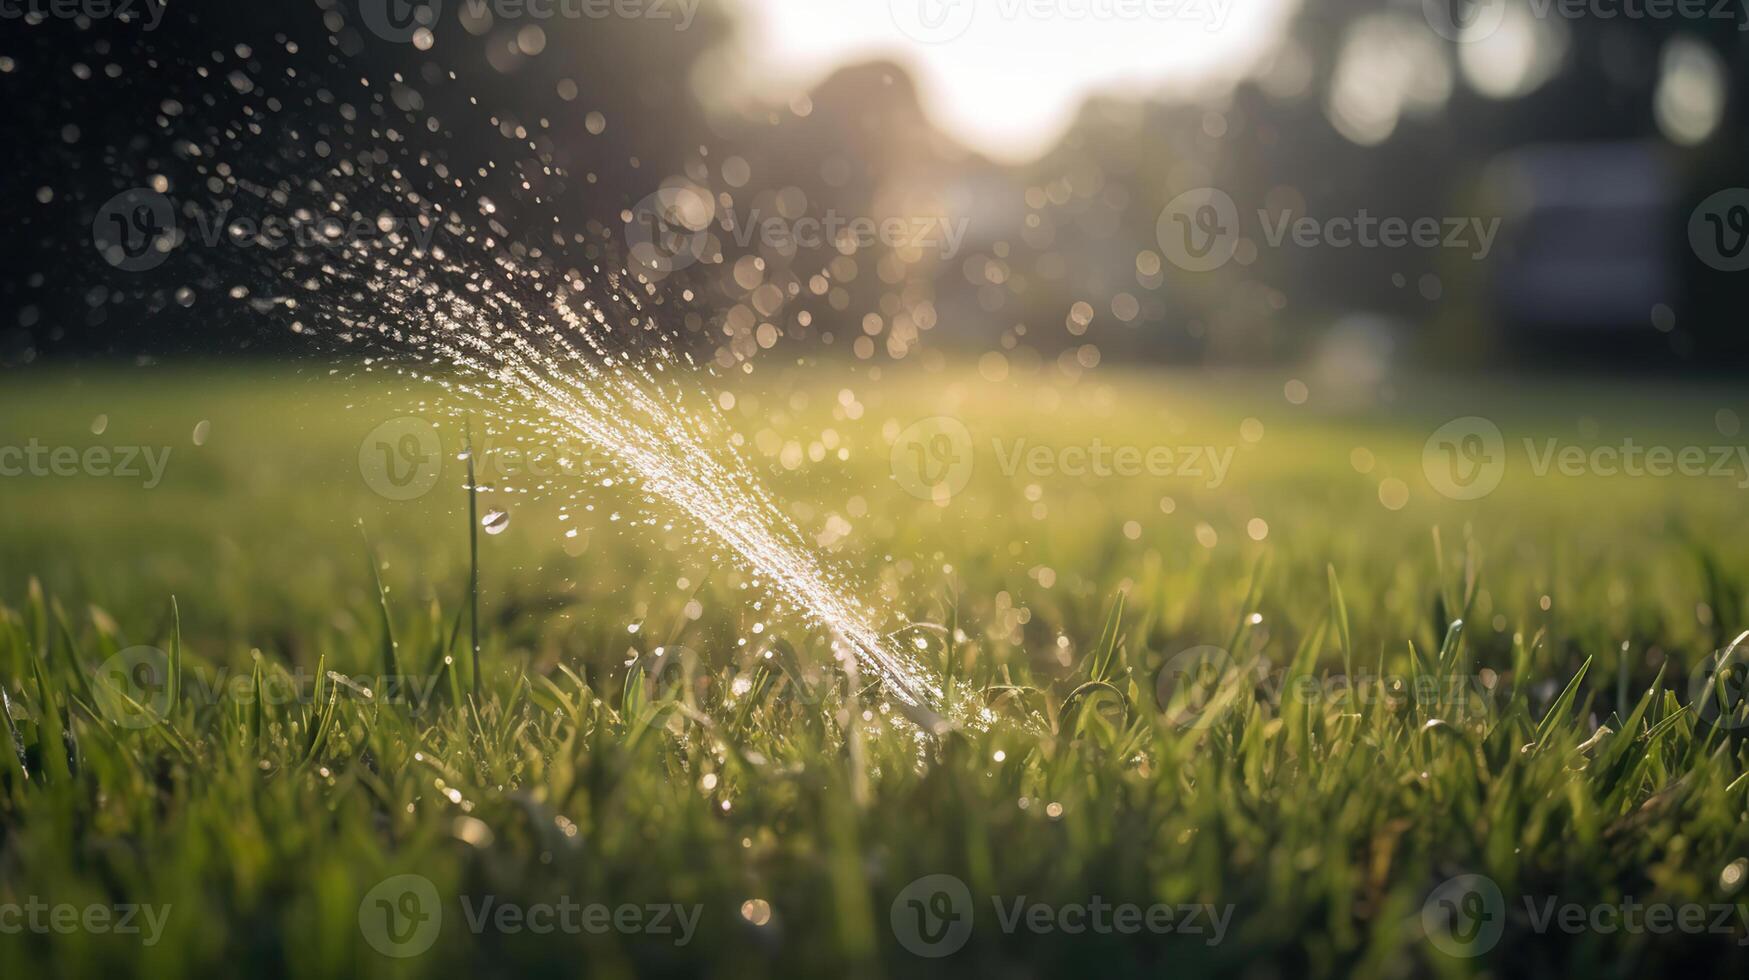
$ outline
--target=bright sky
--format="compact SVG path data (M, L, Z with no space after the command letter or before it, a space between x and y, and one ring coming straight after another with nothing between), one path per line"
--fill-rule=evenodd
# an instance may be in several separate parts
M746 74L743 82L762 95L783 95L809 85L843 64L881 56L911 64L927 111L938 124L964 142L1002 160L1026 160L1044 151L1062 134L1083 99L1102 89L1151 92L1194 88L1206 82L1237 76L1272 46L1293 0L738 0L743 10L737 70Z

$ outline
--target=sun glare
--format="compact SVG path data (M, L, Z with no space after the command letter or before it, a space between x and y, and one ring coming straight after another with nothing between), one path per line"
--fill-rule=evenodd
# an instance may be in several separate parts
M1237 78L1268 51L1283 28L1293 0L856 0L742 0L736 55L723 68L731 77L704 86L707 97L779 97L815 82L838 67L865 59L892 58L909 66L918 79L925 108L938 125L972 147L1000 160L1021 161L1041 154L1063 133L1083 100L1104 90L1193 92Z

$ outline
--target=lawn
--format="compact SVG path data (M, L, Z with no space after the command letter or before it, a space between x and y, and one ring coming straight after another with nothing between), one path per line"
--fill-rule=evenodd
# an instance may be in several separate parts
M1706 663L1749 625L1737 390L1531 378L1402 379L1377 387L1277 374L1109 370L1077 378L987 364L856 372L830 361L717 384L746 459L808 541L849 574L878 629L895 630L983 713L930 737L884 700L876 678L828 670L827 640L673 516L624 489L554 474L523 432L473 433L480 513L507 513L501 533L470 535L462 431L427 388L383 373L332 375L324 365L65 371L11 377L0 391L1 446L43 446L44 473L0 476L0 678L13 724L0 737L0 965L6 974L212 975L841 974L1508 975L1743 972L1749 757L1731 684L1708 688ZM1484 415L1504 436L1505 470L1491 494L1453 500L1430 477L1430 437L1451 419ZM1609 476L1593 450L1626 444L1703 455L1722 475ZM444 447L429 491L410 500L375 464L428 421ZM133 474L55 476L54 448L106 448L108 472L135 446ZM964 488L940 501L913 493L920 467L960 459ZM138 931L57 921L55 909L137 906ZM949 416L964 440L908 446L916 420ZM469 655L470 547L478 544L480 672ZM1704 916L1706 928L1652 927L1647 907Z

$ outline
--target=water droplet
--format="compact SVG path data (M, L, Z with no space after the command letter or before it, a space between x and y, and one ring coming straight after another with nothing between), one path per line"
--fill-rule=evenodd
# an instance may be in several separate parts
M763 926L769 923L771 916L771 908L768 901L761 899L750 899L742 903L741 914L745 920L755 926Z

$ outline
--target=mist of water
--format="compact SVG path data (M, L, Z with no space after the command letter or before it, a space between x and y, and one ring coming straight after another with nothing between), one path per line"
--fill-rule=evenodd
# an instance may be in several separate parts
M440 286L417 265L372 267L369 290L398 315L374 317L379 332L393 332L404 351L435 367L474 402L490 405L500 419L536 419L550 433L594 446L649 494L721 542L742 566L838 641L840 652L881 677L891 695L913 709L938 704L941 692L913 655L869 625L869 613L850 598L848 576L826 566L722 438L725 426L706 400L686 396L686 385L702 385L702 374L688 357L661 346L635 355L614 349L617 326L600 304L553 294L546 308L531 308L506 290L481 286L465 296ZM478 284L492 282L492 275L449 262L443 270Z
M681 292L680 280L656 282L613 261L617 235L569 224L556 188L584 186L508 119L488 117L472 143L420 109L418 93L400 76L377 84L360 77L346 90L308 70L279 79L230 77L228 97L239 107L234 121L218 123L209 93L166 97L158 123L184 173L135 177L143 193L174 196L181 207L178 249L199 270L203 292L218 283L255 324L275 323L372 369L383 363L454 394L456 403L505 430L533 431L556 443L586 443L617 473L598 486L635 486L649 504L686 523L773 595L831 636L843 667L872 672L907 715L936 726L941 690L914 654L875 625L894 618L862 599L868 591L814 550L750 471L733 446L727 422L703 391L714 379L671 325L660 323L665 291ZM482 166L451 165L448 150L464 147L476 159L491 139L506 152ZM301 124L272 122L283 106L302 104ZM206 104L197 127L181 107ZM589 491L547 485L539 490L576 495ZM178 303L192 304L196 290L177 289ZM268 241L268 219L281 232Z

